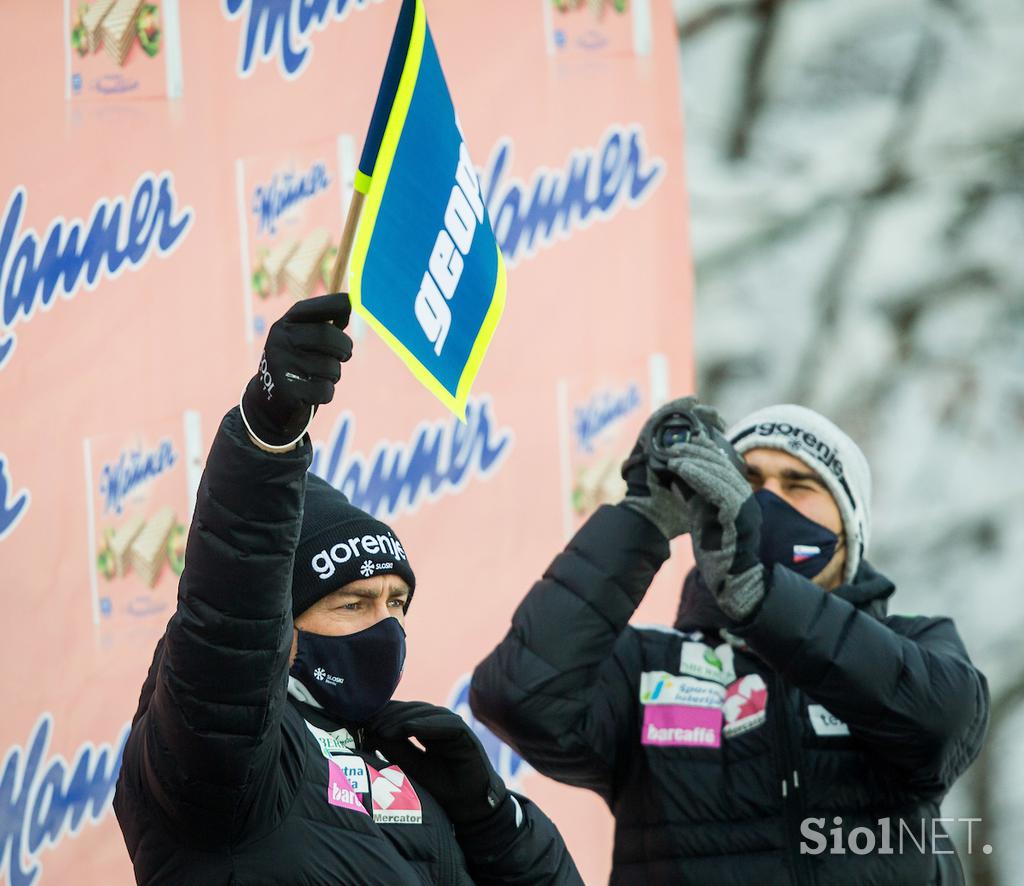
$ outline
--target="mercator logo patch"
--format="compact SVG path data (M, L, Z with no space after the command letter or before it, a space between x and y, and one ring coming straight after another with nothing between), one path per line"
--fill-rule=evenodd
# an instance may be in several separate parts
M376 823L399 824L422 824L422 805L411 782L402 770L397 765L390 765L378 771L371 766L367 766L370 774L370 786L372 798L373 818Z
M760 726L765 722L768 696L767 688L761 676L757 674L750 674L729 685L726 690L726 697L722 710L725 719L724 734L727 738L733 738Z

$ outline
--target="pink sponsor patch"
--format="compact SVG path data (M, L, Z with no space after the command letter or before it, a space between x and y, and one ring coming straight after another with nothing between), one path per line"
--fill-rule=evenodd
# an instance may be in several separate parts
M372 805L374 822L382 823L405 824L422 824L422 806L413 785L398 766L391 765L377 771L372 766L368 767L370 776Z
M332 805L369 815L362 803L360 795L356 792L340 766L328 759L329 778L328 776L327 796L328 802Z
M641 740L642 744L660 746L720 747L721 741L722 711L718 708L675 705L645 705Z

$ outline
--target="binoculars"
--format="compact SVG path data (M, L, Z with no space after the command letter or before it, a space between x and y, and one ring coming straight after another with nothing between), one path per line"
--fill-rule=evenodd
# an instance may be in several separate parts
M678 411L664 416L653 429L648 463L650 468L664 485L669 486L675 475L666 467L669 460L685 455L686 447L695 436L707 435L730 460L741 474L745 474L745 463L722 433L701 421L695 413L687 411Z

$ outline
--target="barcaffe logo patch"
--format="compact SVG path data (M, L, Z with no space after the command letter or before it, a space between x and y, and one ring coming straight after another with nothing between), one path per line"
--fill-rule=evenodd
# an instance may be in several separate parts
M681 652L680 673L704 680L710 680L727 686L736 679L732 648L728 643L724 643L713 649L705 643L684 641Z
M694 747L717 748L721 746L722 724L722 708L679 705L645 705L641 736L641 744L650 746L671 747Z

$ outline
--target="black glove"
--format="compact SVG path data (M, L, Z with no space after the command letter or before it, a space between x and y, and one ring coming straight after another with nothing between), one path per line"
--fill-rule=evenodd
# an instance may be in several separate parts
M258 371L249 382L241 398L242 416L250 433L268 447L284 447L296 442L305 431L317 406L331 402L340 374L340 364L349 360L352 354L352 340L343 330L347 325L352 311L347 293L339 293L298 301L270 328Z
M627 495L622 503L648 518L669 540L690 531L698 515L699 505L693 500L691 491L676 482L670 490L665 478L659 478L649 465L652 434L664 417L677 413L691 413L709 430L724 431L724 424L715 409L699 403L695 397L686 397L672 401L655 411L644 424L632 453L622 465L621 474L627 485Z
M448 709L423 702L391 702L365 726L367 745L382 752L388 761L397 765L430 792L456 826L473 824L491 816L509 795L504 783L492 766L482 745L470 727L459 715ZM426 750L420 750L410 740L414 736Z

